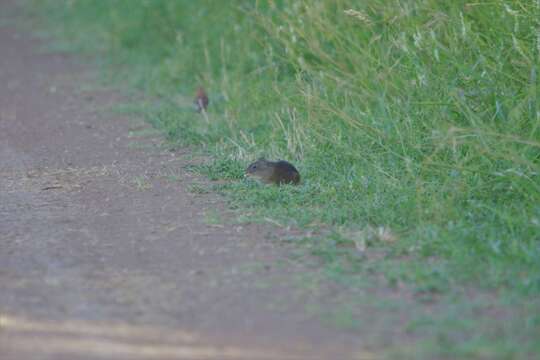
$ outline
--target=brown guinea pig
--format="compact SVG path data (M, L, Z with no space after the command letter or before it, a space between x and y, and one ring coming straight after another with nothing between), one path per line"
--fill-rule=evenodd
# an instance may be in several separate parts
M263 158L261 158L247 167L246 172L246 176L256 179L266 184L275 184L279 185L284 184L298 184L300 181L300 175L296 168L293 165L286 161L281 160L277 161L269 161Z

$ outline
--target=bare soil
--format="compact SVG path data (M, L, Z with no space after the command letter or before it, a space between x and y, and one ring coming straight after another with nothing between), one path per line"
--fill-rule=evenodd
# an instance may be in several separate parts
M305 311L305 294L294 285L293 276L310 270L304 265L288 260L288 248L274 241L290 231L272 226L236 223L222 198L217 195L192 192L190 187L205 182L184 169L194 161L187 149L175 152L166 151L159 136L137 137L132 134L147 127L140 120L103 110L122 102L121 95L111 90L91 88L86 80L95 78L94 70L80 58L42 51L42 43L17 26L17 20L0 26L0 360L51 359L324 359L373 358L354 334L323 325L318 315ZM15 13L12 2L0 1L0 13ZM222 221L212 221L217 215Z

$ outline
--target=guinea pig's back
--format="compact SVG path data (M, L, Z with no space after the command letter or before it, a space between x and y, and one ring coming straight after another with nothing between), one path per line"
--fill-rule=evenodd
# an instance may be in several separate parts
M274 174L277 178L277 183L291 183L298 184L300 181L300 175L297 169L293 165L286 161L282 160L276 162L276 168Z

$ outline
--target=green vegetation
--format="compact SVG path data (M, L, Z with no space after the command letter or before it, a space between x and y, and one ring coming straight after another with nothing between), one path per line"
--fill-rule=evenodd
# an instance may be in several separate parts
M91 52L105 64L111 78L146 94L152 103L139 105L138 111L177 144L199 145L214 156L215 162L198 170L215 179L232 179L232 183L218 187L238 206L279 223L292 223L301 227L331 229L332 234L322 239L307 239L301 242L322 260L328 273L351 287L358 279L353 275L366 269L384 274L390 286L404 282L414 287L417 293L451 297L455 303L468 302L463 289L470 288L494 294L522 315L504 320L513 324L497 332L470 337L463 348L456 348L458 342L450 334L436 344L453 354L487 356L523 356L539 351L540 321L528 317L540 310L534 299L540 295L540 112L537 85L540 10L534 0L474 2L433 0L309 1L139 1L45 0L32 3L48 21L55 37L64 40L58 48ZM293 161L304 177L301 187L266 188L242 179L243 167L261 155ZM177 97L190 98L201 83L210 95L209 123ZM471 322L456 324L449 313L422 325L421 320L413 326L426 329L450 322L442 331L475 332ZM357 258L351 242L386 252L384 258L372 263ZM367 237L367 230L385 227L393 241L381 241L381 236Z

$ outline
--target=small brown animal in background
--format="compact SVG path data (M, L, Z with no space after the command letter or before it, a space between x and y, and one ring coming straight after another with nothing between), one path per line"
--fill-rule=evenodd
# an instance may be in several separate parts
M283 160L277 161L269 161L263 158L261 158L255 162L249 165L249 166L246 170L246 176L254 178L266 184L275 184L279 185L284 184L298 184L300 181L300 174L294 166L288 162Z
M195 100L194 102L198 112L206 111L207 108L209 103L209 99L205 91L202 87L199 87L197 91Z

